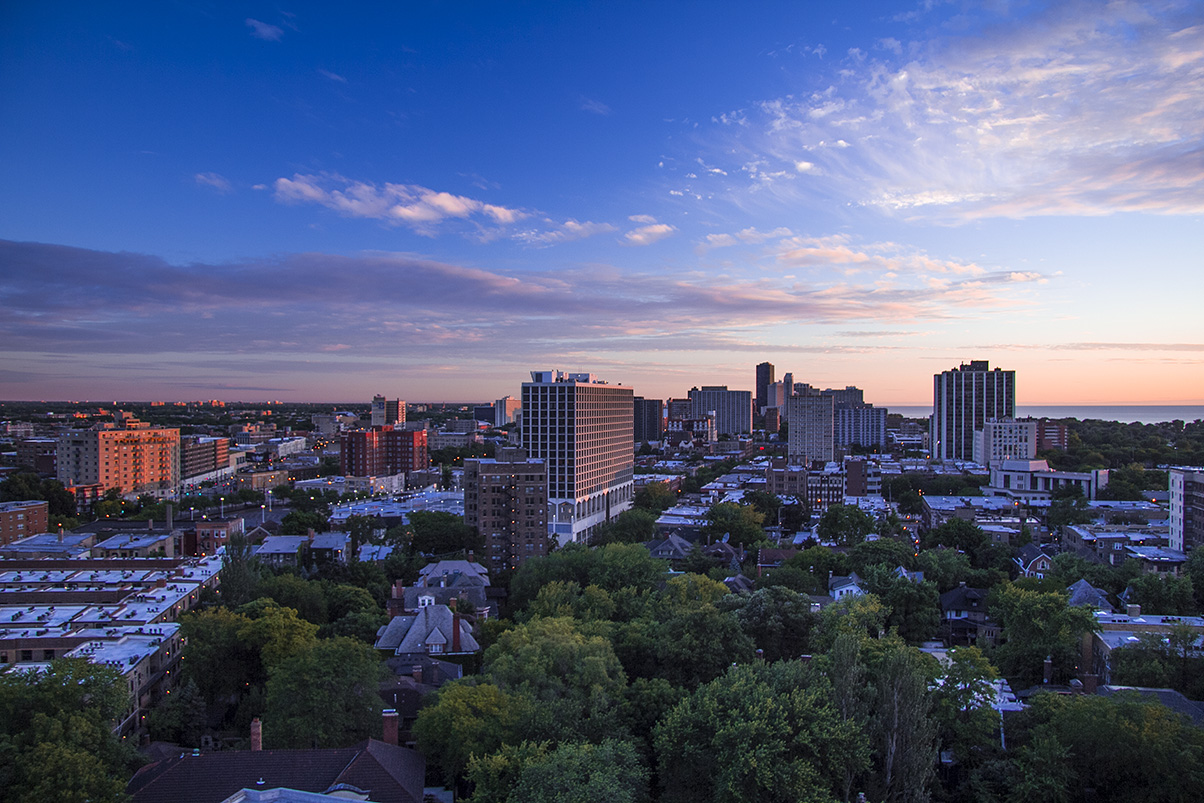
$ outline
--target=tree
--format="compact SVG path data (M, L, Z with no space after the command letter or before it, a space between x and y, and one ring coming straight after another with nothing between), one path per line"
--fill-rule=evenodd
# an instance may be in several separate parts
M881 797L887 801L924 801L928 799L927 789L935 768L938 747L935 721L928 716L932 701L928 688L929 678L915 649L898 644L886 652L876 668L872 680L876 695L876 705L871 721L871 730L877 745L876 769Z
M670 488L668 482L651 482L642 486L636 491L633 503L634 507L658 514L672 506L676 503L676 495Z
M579 544L571 544L550 554L525 561L511 580L511 602L515 610L521 610L534 599L544 585L557 580L575 582L582 588L594 585L611 593L628 586L640 589L650 589L663 578L667 568L666 562L653 559L643 544L607 544L594 550Z
M376 527L377 520L373 517L361 515L353 515L348 518L345 525L350 537L349 552L349 561L354 562L358 561L359 546L370 542Z
M917 644L934 636L940 625L940 605L936 585L930 582L917 582L897 575L883 564L876 564L866 571L867 590L878 597L890 611L886 620L886 627L895 629L903 639L910 643Z
M960 582L965 582L970 574L971 570L969 558L964 554L952 549L928 549L920 552L916 560L916 565L919 570L923 571L926 579L936 583L939 592L943 593L957 587Z
M415 551L430 554L440 555L479 549L483 546L484 541L475 528L466 524L461 516L438 511L415 511L409 514L412 547Z
M767 801L831 801L841 786L846 762L865 762L864 738L854 723L841 719L833 706L826 680L797 661L732 666L725 674L704 685L670 711L657 727L654 738L662 801L718 802Z
M195 681L189 680L152 711L148 719L148 726L152 740L174 743L187 747L200 747L202 736L205 730L207 705Z
M1129 580L1127 602L1141 605L1144 612L1168 615L1193 615L1197 610L1192 579L1188 577L1164 576L1156 574L1143 573Z
M719 602L720 610L733 611L742 631L753 639L755 647L761 650L766 662L796 658L809 651L811 631L818 623L818 615L811 612L810 598L781 586L775 586L758 590L748 596L728 595Z
M258 598L269 598L282 607L293 609L303 619L317 625L325 624L328 620L326 599L320 583L313 581L307 581L290 574L283 574L268 577L260 581L257 590Z
M532 756L519 773L517 782L507 800L511 803L639 803L647 798L648 773L632 743L615 739L605 739L599 744L568 742L545 753Z
M474 678L446 683L420 711L413 729L419 749L428 759L428 763L440 769L444 784L455 785L467 767L472 756L486 756L497 752L513 731L519 719L524 716L529 703L525 698L507 693L495 685Z
M626 676L609 641L600 637L588 637L581 633L570 618L538 618L500 634L496 643L485 652L484 671L498 686L509 691L525 693L538 700L547 701L570 695L585 699L596 691L617 698L626 684Z
M1095 629L1095 621L1090 611L1083 608L1070 608L1067 593L1030 591L1006 582L994 591L988 601L988 609L1000 621L1005 642L996 650L995 658L1001 671L1024 686L1036 683L1042 678L1044 661L1047 656L1052 657L1055 682L1064 682L1072 677L1080 656L1081 638Z
M305 535L311 530L318 532L324 531L328 521L328 515L318 511L307 511L293 509L281 519L280 535Z
M611 543L643 543L653 540L656 536L656 514L646 509L633 507L623 512L613 520L599 527L591 538L590 543L595 546Z
M940 728L941 739L954 753L959 762L965 763L976 749L981 749L993 736L998 724L997 714L991 706L994 695L993 682L999 674L978 648L973 646L956 647L949 652L950 663L935 690L935 715Z
M727 502L720 502L708 508L707 523L703 531L708 541L717 541L729 535L729 542L734 546L751 546L766 541L766 536L762 526L765 517L753 507Z
M380 660L372 648L358 641L342 637L318 641L306 649L296 652L272 667L267 684L267 705L263 720L265 745L275 748L307 748L344 747L379 733L381 704L378 688L383 675Z
M113 734L113 726L127 710L130 701L125 681L118 670L88 663L85 659L58 659L44 669L0 674L0 802L33 803L49 800L75 802L124 800L124 785L138 761L135 751Z
M863 573L871 566L881 564L892 570L900 566L909 567L913 565L914 556L912 546L891 538L881 538L873 541L862 541L851 548L848 552L849 562L853 571Z
M852 546L865 540L865 536L875 531L875 519L855 505L833 505L828 508L821 517L818 526L818 534L823 541L845 546Z

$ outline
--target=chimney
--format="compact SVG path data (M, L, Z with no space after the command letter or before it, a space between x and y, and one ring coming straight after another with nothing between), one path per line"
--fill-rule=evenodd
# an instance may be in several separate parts
M1043 684L1050 684L1052 677L1053 671L1052 656L1047 656L1043 664Z
M312 544L315 538L316 534L314 528L309 528L307 533L308 541Z
M382 711L382 740L386 743L397 747L399 740L399 717L398 712L394 709L386 709Z
M153 532L153 518L147 520L148 530L148 532Z
M1141 604L1128 604L1126 607L1126 613L1131 618L1139 618L1141 615Z
M414 664L411 671L413 679L418 683L421 683L423 679L423 667L419 664Z
M262 751L262 724L260 718L256 717L251 722L250 738L252 751Z
M452 653L459 653L461 650L461 619L460 614L455 612L453 608L453 628Z
M58 542L63 544L64 538L64 528L60 524L58 532Z
M454 612L458 611L457 610L458 597L453 597L448 600L448 607Z

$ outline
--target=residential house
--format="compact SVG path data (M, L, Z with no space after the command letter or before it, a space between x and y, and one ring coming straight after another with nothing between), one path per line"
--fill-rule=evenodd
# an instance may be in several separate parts
M426 759L416 751L373 738L347 748L296 750L229 750L204 753L188 752L143 766L131 779L126 790L133 803L214 803L227 800L268 800L274 798L246 796L244 791L295 790L355 800L369 800L394 803L422 803Z
M992 645L997 641L1000 627L988 618L986 607L987 590L967 586L963 581L959 586L941 595L940 600L942 612L942 634L947 645Z
M378 633L375 649L389 652L396 656L415 660L425 656L462 656L480 652L480 646L473 636L472 627L468 619L447 605L430 604L421 606L417 613L395 616Z
M1019 568L1021 576L1043 578L1052 568L1052 558L1038 546L1030 543L1020 548L1017 555L1013 560Z

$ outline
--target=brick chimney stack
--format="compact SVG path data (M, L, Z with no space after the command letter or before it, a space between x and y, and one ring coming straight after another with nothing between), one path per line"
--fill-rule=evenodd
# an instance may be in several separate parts
M260 718L256 717L251 722L250 740L252 751L262 751L262 724Z
M457 612L453 612L453 629L452 652L458 654L461 650L461 615Z
M395 746L399 744L399 713L394 709L386 709L382 711L382 740L386 743Z

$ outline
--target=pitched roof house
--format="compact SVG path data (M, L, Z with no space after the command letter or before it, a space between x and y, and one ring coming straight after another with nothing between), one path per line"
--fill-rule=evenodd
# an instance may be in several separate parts
M131 779L126 789L133 803L218 803L236 795L241 789L264 790L283 788L309 792L340 794L346 798L392 803L422 803L425 760L419 752L370 738L352 747L331 749L223 751L208 753L185 753L144 766Z

